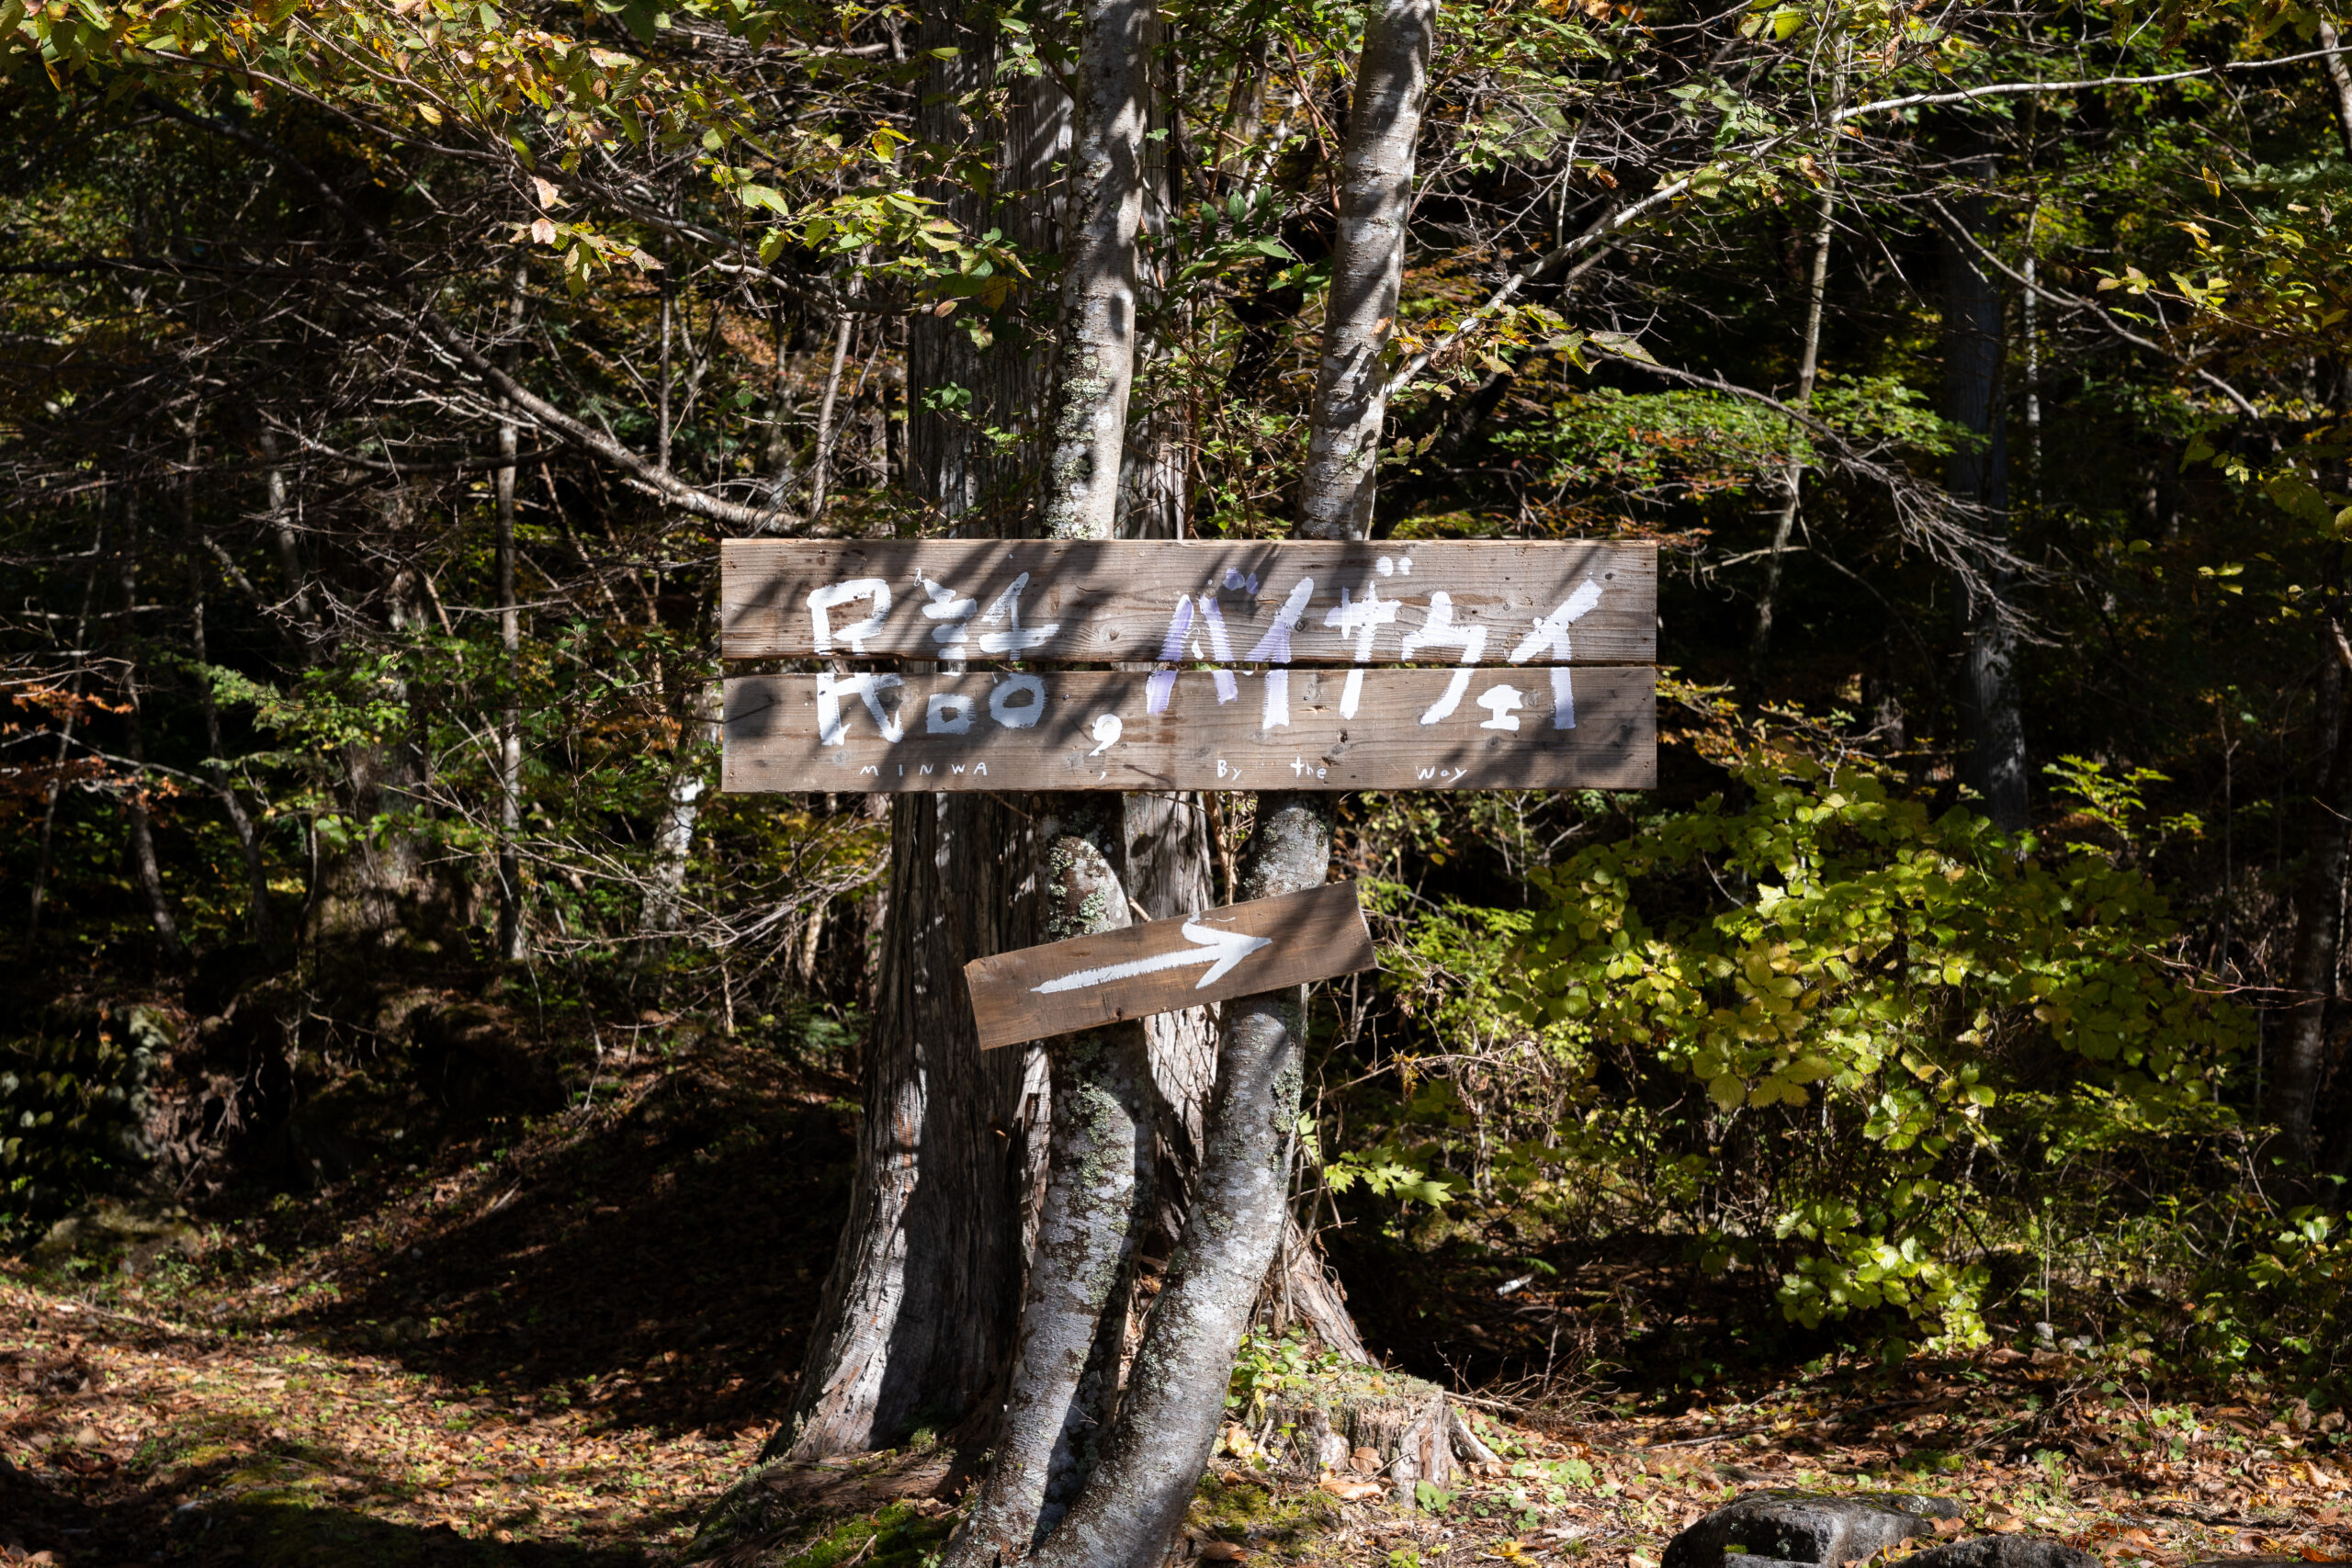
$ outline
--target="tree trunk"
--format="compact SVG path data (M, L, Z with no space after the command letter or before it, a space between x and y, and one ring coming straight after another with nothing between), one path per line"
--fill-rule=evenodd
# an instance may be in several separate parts
M519 963L526 954L520 856L522 749L520 676L520 619L517 597L515 534L517 426L510 417L500 422L497 436L501 464L494 471L498 619L505 691L499 730L498 788L500 818L497 867L499 887L498 953L503 959ZM528 277L527 266L518 263L514 278L509 338L520 342ZM510 373L515 358L512 347L508 353Z
M163 886L147 802L146 750L140 680L141 661L134 653L125 660L123 716L128 753L135 770L130 787L122 796L127 816L129 849L133 871L166 959L177 963L187 953L170 900ZM139 620L137 595L141 532L136 483L125 482L122 545L119 561L126 636L135 640Z
M1978 437L1975 443L1955 449L1948 464L1947 488L1957 501L1978 509L1978 527L1986 541L2005 547L2008 529L2006 427L2001 391L2004 324L1998 289L1963 238L1947 231L1941 235L1945 313L1945 417ZM1963 777L1983 799L1981 808L2004 831L2017 832L2028 826L2029 785L2021 712L2014 669L2015 634L2002 611L2010 579L1996 563L1988 560L1958 585L1955 611L1963 645L1960 705L1969 751ZM1954 205L1955 215L1973 235L1985 230L1986 199L1973 196ZM1989 178L1989 166L1983 166L1977 177Z
M1037 1173L1031 1132L1044 1115L1046 1089L1040 1052L978 1050L960 971L967 961L1034 940L1034 827L1015 810L980 795L898 795L891 808L892 865L874 1016L863 1057L856 1176L851 1206L791 1410L762 1458L808 1461L888 1446L923 1424L944 1430L969 1417L1001 1382L1020 1303L1023 1212Z
M1157 11L1149 0L1089 0L1082 9L1069 186L1069 207L1054 398L1047 423L1042 526L1048 538L1112 538L1117 516L1136 349L1137 288L1136 242L1142 213L1148 33Z
M226 761L218 704L210 679L205 571L198 551L194 501L194 478L198 455L191 431L185 478L180 482L179 504L182 541L189 597L190 650L207 745L204 772L236 836L247 873L250 923L254 942L266 953L275 953L277 942L269 902L268 878L259 832L237 791Z
M2327 52L2324 62L2331 89L2338 129L2347 160L2352 160L2352 65L2348 65L2342 49L2338 29L2331 20L2323 17L2317 19L2318 42Z
M2340 909L2352 814L2352 673L2347 673L2343 623L2334 618L2322 630L2323 666L2318 702L2321 766L2306 814L2308 848L2305 869L2295 895L2296 931L2287 982L2292 1000L2281 1018L2275 1065L2269 1083L2265 1114L2278 1129L2278 1152L2297 1180L2307 1175L2315 1159L2314 1114L2325 1075L2327 1014L2336 988L2340 946Z
M1305 988L1229 1001L1201 1168L1184 1235L1156 1300L1102 1457L1076 1504L1035 1555L1041 1568L1154 1568L1166 1555L1216 1438L1235 1353L1289 1223L1288 1185L1304 1076ZM1388 0L1369 20L1349 122L1339 234L1298 530L1309 538L1364 537L1372 521L1384 400L1380 351L1395 318L1417 137L1435 24L1435 0ZM1238 897L1246 901L1321 886L1329 870L1334 802L1328 796L1261 795Z
M885 895L872 1021L863 1052L864 1093L854 1193L793 1404L763 1457L810 1461L892 1443L923 1421L942 1429L977 1422L1002 1393L1023 1295L1025 1233L1040 1207L1047 1087L1042 1050L978 1051L960 971L966 962L1035 940L1035 815L1027 803L960 794L891 799L891 877ZM1009 326L983 354L959 321L924 312L911 319L909 344L909 482L963 536L989 536L1005 525L1027 469L1019 451L1000 456L982 434L989 425L1020 428L1042 400L1042 355ZM1051 194L1066 143L1069 102L1046 76L1022 81L1001 126L974 126L959 105L997 86L995 26L968 26L952 0L924 9L919 45L930 61L916 127L923 141L958 146L983 136L1000 141L1004 201L989 209L959 186L933 187L946 214L976 232L996 225L1022 244L1050 243L1057 231ZM953 385L974 394L963 412L929 406L926 392Z
M1035 1554L1040 1568L1155 1568L1168 1550L1216 1438L1233 1360L1261 1281L1274 1258L1287 1213L1289 1159L1301 1097L1306 993L1300 988L1227 1002L1217 1083L1209 1115L1205 1153L1185 1235L1156 1301L1105 1450L1080 1498ZM1318 796L1263 796L1241 889L1244 899L1272 897L1321 885L1329 869L1331 802Z
M1306 463L1298 509L1300 536L1318 539L1362 538L1370 535L1385 401L1385 346L1391 333L1399 293L1415 154L1436 16L1435 0L1386 0L1369 20L1342 152L1339 220Z
M950 1568L1017 1562L1049 1530L1085 1477L1119 1374L1136 1251L1151 1204L1151 1074L1141 1024L1130 1023L1052 1043L1053 1098L1047 1189L1030 1268L1011 1390L981 1493L945 1558ZM1117 519L1136 341L1136 256L1145 126L1145 70L1152 0L1089 0L1081 16L1073 124L1069 213L1041 522L1051 538L1110 539ZM1038 797L1046 843L1044 940L1061 940L1129 925L1124 801L1075 792Z
M663 816L657 834L651 884L641 907L638 931L639 964L653 962L663 939L679 929L683 892L691 860L701 801L707 788L709 761L721 748L724 702L724 682L715 679L697 682L677 751L677 764L665 795Z
M1783 558L1801 509L1802 485L1806 465L1803 457L1804 437L1800 432L1791 431L1792 450L1783 475L1784 493L1767 556L1764 581L1758 592L1756 622L1751 640L1748 678L1750 688L1760 694L1766 686ZM1806 408L1816 385L1827 273L1834 236L1836 150L1833 146L1826 155L1826 170L1818 200L1798 378L1792 405Z

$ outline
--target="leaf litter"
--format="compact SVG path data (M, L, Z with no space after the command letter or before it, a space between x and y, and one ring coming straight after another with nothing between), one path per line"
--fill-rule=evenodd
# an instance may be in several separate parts
M145 1274L43 1272L18 1259L0 1265L0 1564L428 1563L597 1568L680 1561L706 1509L750 1469L786 1401L842 1213L852 1157L844 1084L791 1078L771 1057L719 1047L623 1072L590 1107L447 1146L417 1166L222 1216L194 1250ZM1402 1567L1496 1562L1654 1568L1672 1533L1745 1492L1914 1490L1962 1499L1961 1534L2026 1532L2059 1538L2114 1567L2173 1568L2230 1555L2352 1562L2352 1448L2342 1417L2251 1379L2230 1388L2175 1389L2091 1356L1998 1348L1962 1358L1917 1355L1896 1367L1834 1357L1739 1399L1468 1412L1497 1458L1400 1507L1346 1474L1283 1485L1222 1450L1205 1477L1182 1550L1202 1561L1310 1561ZM941 1464L940 1499L842 1495L833 1524L759 1556L761 1563L919 1562L970 1472Z

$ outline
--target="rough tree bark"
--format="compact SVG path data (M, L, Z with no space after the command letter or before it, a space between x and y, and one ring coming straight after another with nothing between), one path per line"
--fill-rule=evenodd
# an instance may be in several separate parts
M1053 1093L1046 1193L1030 1267L1011 1389L982 1489L944 1561L952 1568L1020 1561L1053 1524L1091 1466L1094 1438L1116 1385L1136 1248L1150 1204L1151 1076L1142 1025L1132 1023L1054 1043L1049 1051ZM1136 345L1136 241L1141 213L1147 61L1154 0L1089 0L1080 16L1061 307L1040 517L1046 535L1059 539L1110 539L1117 519ZM1122 863L1126 840L1124 801L1074 793L1039 797L1046 840L1043 940L1064 940L1131 923Z
M1090 0L1082 8L1068 201L1069 210L1054 399L1047 424L1043 518L1046 536L1057 538L1112 538L1116 519L1135 357L1137 279L1136 240L1142 212L1148 28L1157 11L1147 0Z
M2008 529L2007 461L2001 391L2004 325L1999 289L1964 238L1946 229L1940 233L1945 308L1944 416L1976 435L1977 441L1955 449L1948 462L1947 488L1957 500L1979 509L1979 529L1989 543L2006 545ZM2007 832L2028 826L2029 784L2021 711L2014 668L2015 636L1998 604L2009 586L2007 574L1988 561L1955 594L1955 611L1963 645L1959 704L1970 749L1963 777L1981 795L1985 814ZM1954 215L1971 234L1982 234L1986 225L1986 201L1981 195L1954 203Z
M951 1426L969 1416L999 1383L1019 1303L1023 1201L1031 1183L1030 1133L1044 1114L1045 1082L1029 1077L1030 1052L979 1052L972 1033L959 971L967 959L1033 940L1032 827L1009 811L1001 819L952 810L956 795L903 796L893 802L891 876L874 1019L863 1057L856 1175L849 1213L791 1410L762 1458L809 1461L889 1445L921 1425Z
M863 1056L864 1106L853 1199L791 1408L763 1458L809 1461L888 1445L924 1421L944 1427L975 1421L1002 1392L1022 1301L1025 1229L1037 1206L1047 1093L1042 1050L978 1051L960 975L966 961L1035 941L1036 817L1023 806L963 794L892 799L890 875L873 1018ZM918 313L909 337L909 485L961 536L991 536L1005 527L1027 468L1019 453L999 454L982 434L989 425L1019 428L1042 400L1043 355L1008 330L983 354L960 321ZM994 26L967 26L957 0L926 6L917 45L931 62L920 100L918 134L927 142L983 147L1001 175L993 207L948 182L924 192L973 232L995 226L1026 247L1056 243L1055 167L1067 148L1068 102L1048 75L1019 81L1001 123L975 123L966 105L998 86ZM935 406L927 395L952 387L973 394L966 415Z
M1288 1157L1301 1099L1306 995L1303 988L1229 1001L1202 1166L1185 1232L1157 1298L1102 1457L1075 1504L1035 1555L1041 1568L1146 1568L1163 1560L1216 1437L1234 1356L1288 1222ZM1383 409L1379 357L1395 315L1418 132L1435 27L1435 0L1387 0L1369 17L1345 144L1339 239L1297 531L1309 537L1365 537L1372 520ZM1319 886L1329 871L1333 802L1322 796L1261 795L1238 895L1246 900Z

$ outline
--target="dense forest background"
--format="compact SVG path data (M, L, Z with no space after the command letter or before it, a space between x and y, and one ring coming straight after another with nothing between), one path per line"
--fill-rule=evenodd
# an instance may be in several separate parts
M1372 1347L1431 1377L1565 1399L1609 1386L1702 1390L1762 1364L2062 1340L2203 1376L2250 1371L2324 1402L2346 1374L2344 1190L2352 1162L2343 944L2352 768L2346 564L2352 492L2352 77L2330 14L2291 4L1639 6L1547 0L1444 11L1421 136L1374 533L1383 537L1642 538L1661 549L1662 784L1655 793L1353 796L1336 852L1375 898L1385 973L1320 995L1295 1192ZM57 1264L101 1210L225 1225L400 1187L440 1150L617 1123L645 1068L723 1061L853 1111L888 906L888 817L928 801L718 795L715 591L720 537L1005 532L1035 479L1043 409L1018 391L1053 335L1070 18L1041 6L272 4L6 4L1 171L0 890L13 963L0 1010L0 1232ZM1283 535L1301 468L1360 12L1349 5L1182 3L1155 24L1143 330L1121 528L1200 539ZM736 1173L802 1157L751 1111L702 1132ZM1220 901L1250 823L1239 796L1203 801ZM839 1152L808 1201L840 1215Z

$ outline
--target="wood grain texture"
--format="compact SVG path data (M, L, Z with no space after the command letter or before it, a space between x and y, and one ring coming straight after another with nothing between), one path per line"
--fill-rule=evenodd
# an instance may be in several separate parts
M1190 919L1159 920L976 960L964 967L981 1047L995 1048L1324 979L1377 966L1374 948L1352 881L1206 911ZM1250 948L1221 974L1209 977L1221 952Z
M1249 665L1276 663L1285 637L1290 664L1355 664L1459 659L1464 636L1481 637L1483 661L1500 662L1532 635L1540 645L1523 662L1645 663L1656 659L1656 547L1645 544L1469 541L1230 544L1186 541L796 541L734 539L722 543L721 642L724 658L1019 659L1034 664L1188 660ZM1598 595L1556 637L1538 627L1589 583Z
M1655 671L1645 668L1540 669L1484 666L1474 669L1285 670L1257 675L1217 672L997 671L903 676L880 671L733 678L727 684L723 787L729 792L822 791L1648 788L1656 782ZM1557 728L1561 698L1569 698L1574 728ZM1153 713L1153 683L1165 682L1161 711Z

